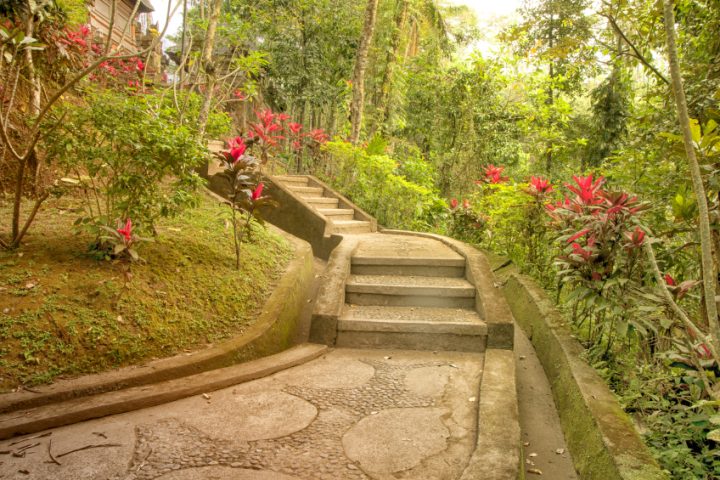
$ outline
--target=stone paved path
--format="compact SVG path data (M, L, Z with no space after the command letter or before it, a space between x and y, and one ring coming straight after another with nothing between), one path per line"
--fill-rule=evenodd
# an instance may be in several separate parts
M0 479L50 479L175 480L208 479L226 480L373 479L449 480L459 478L473 450L476 435L477 397L483 365L483 355L474 353L337 349L311 362L256 381L155 407L55 429L47 436L36 438L38 434L0 442Z

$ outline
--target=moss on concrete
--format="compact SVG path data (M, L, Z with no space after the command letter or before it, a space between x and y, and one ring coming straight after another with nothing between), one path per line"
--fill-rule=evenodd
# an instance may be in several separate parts
M542 290L530 280L520 275L514 274L509 277L504 289L505 296L516 320L529 336L550 382L565 436L577 470L583 479L594 480L668 480L667 475L659 468L634 428L630 419L624 412L604 382L590 366L579 358L583 350L580 344L572 338L564 322Z

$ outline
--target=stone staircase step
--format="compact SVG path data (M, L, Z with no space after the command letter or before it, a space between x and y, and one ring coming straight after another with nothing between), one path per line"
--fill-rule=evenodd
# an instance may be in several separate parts
M451 308L466 308L470 309L475 307L475 287L464 279L456 278L391 275L356 275L352 274L346 283L346 303L361 305L436 307Z
M322 197L324 191L325 190L321 187L297 186L293 184L289 185L290 190L304 198L313 197Z
M291 176L285 175L283 176L276 176L275 179L289 186L307 186L309 182L309 178L305 176Z
M450 258L390 257L353 256L352 261L352 268L351 273L361 275L391 275L414 276L447 277L463 277L465 273L465 261L464 257Z
M485 351L487 340L487 326L474 311L460 309L362 306L346 306L344 311L338 322L337 346L353 348L399 348L406 349L480 352Z
M318 197L312 196L314 197L305 197L304 200L308 203L318 208L322 206L322 208L337 208L339 201L337 198L322 197Z
M334 233L371 233L371 224L369 221L347 220L338 220L332 219L333 229Z
M353 220L354 216L354 210L348 209L336 208L338 209L317 209L319 213L327 217L332 221L345 220Z

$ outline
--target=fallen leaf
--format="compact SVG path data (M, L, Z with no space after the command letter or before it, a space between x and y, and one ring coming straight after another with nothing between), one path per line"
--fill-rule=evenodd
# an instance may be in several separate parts
M524 442L523 445L524 446L526 447L530 445L530 442Z
M559 455L560 455L564 454L565 450L564 448L559 448L555 450L555 453Z
M209 394L205 393L203 393L202 396L204 399L209 400L211 399L211 396Z
M467 400L470 402L474 402L476 401L476 397L472 396L474 397L471 397Z
M531 453L527 456L530 457L537 457L538 455L539 454L532 452L534 453Z
M538 469L534 468L531 468L526 471L529 473L538 475L542 475L542 471Z

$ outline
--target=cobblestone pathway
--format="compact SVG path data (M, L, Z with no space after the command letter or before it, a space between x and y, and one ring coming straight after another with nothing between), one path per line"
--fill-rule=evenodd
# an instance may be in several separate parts
M459 477L473 449L476 427L476 398L482 371L482 354L354 350L338 349L316 360L263 379L161 406L56 429L49 436L0 443L0 453L31 444L24 456L0 455L0 478L37 479L184 480L196 479L279 480L389 479L448 480Z

